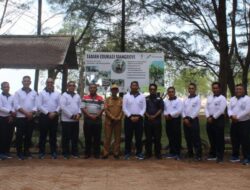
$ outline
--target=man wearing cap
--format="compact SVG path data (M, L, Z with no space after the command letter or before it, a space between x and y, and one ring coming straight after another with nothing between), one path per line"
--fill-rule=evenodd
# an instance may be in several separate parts
M122 125L121 124L123 115L122 108L122 98L117 96L119 89L117 85L113 84L111 87L111 95L110 97L106 99L104 107L105 114L105 130L104 128L105 134L104 146L103 153L103 157L101 158L105 159L108 158L109 154L110 147L112 135L112 134L114 130L114 145L113 154L115 159L119 159L120 149L121 129Z

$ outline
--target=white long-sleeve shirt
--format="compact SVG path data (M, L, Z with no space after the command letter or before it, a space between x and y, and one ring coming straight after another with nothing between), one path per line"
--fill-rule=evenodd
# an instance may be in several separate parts
M188 97L188 98L184 100L183 107L182 117L185 118L185 117L189 117L193 119L197 117L198 117L201 106L201 101L199 96L197 95L194 97Z
M138 94L134 96L133 94L129 93L127 93L123 98L123 111L126 116L129 117L132 115L139 115L143 117L144 114L146 110L146 100L144 95L139 93Z
M62 111L61 118L62 121L71 122L76 120L71 119L72 115L81 114L81 108L80 110L81 104L81 99L79 95L78 94L74 94L73 96L67 92L64 92L61 97L60 100L60 107Z
M164 115L171 115L171 117L176 118L177 118L182 114L183 106L183 102L178 98L172 100L166 99L164 101Z
M250 119L250 97L246 95L244 97L240 97L239 99L236 97L235 96L230 99L230 102L228 106L228 113L229 117L232 117L230 116L235 115L239 121L245 121Z
M208 96L207 101L206 107L205 109L205 113L207 118L211 116L215 119L216 119L223 114L224 114L226 106L227 106L227 102L225 97L222 95L216 96L210 95L212 96Z
M38 110L42 112L42 113L46 115L50 112L59 112L60 108L60 96L61 96L59 92L55 91L49 92L45 89L39 93L37 100L37 104Z
M10 95L10 96L3 95L1 92L0 97L0 116L5 117L10 116L10 112L14 112L15 111L14 106L14 96Z
M37 92L33 90L30 90L28 93L22 89L20 89L15 93L14 98L14 105L15 109L17 112L17 117L22 118L26 117L25 116L24 114L19 111L17 111L21 108L25 110L26 111L30 112L37 111L36 100L37 96Z

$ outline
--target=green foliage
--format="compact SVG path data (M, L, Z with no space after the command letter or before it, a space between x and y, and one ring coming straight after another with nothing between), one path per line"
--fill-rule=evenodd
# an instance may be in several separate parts
M155 83L155 84L164 86L164 82L165 81L161 79L165 78L164 77L164 67L160 66L162 65L155 64L151 64L150 68L149 69L149 75L151 83ZM162 84L161 80L162 82L163 81L163 82Z
M193 68L194 69L188 68L181 70L176 76L174 80L174 85L178 94L184 95L187 94L187 88L189 84L191 82L196 84L197 86L198 93L205 96L209 93L211 84L212 77L204 70L197 69Z

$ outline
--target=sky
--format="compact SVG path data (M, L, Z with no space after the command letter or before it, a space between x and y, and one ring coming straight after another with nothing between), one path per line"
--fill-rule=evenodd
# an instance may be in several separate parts
M35 35L37 31L38 0L9 0L9 3L7 9L6 15L3 26L0 30L0 35ZM62 27L63 21L63 17L64 17L63 13L57 12L51 9L46 0L43 0L42 13L42 33L51 34L55 33ZM11 87L10 92L13 93L17 90L22 87L21 81L23 76L27 75L31 76L32 82L34 82L35 71L31 69L30 70L20 69L0 69L0 83L4 81L8 81ZM140 22L142 28L143 28L147 31L152 34L156 34L160 29L161 31L160 24L153 18ZM15 8L25 2L30 2L30 9L22 11ZM47 78L46 73L39 82L39 87L38 91L44 88L44 80ZM2 16L5 0L0 0L0 17ZM56 81L56 86L60 88L60 81Z
M0 35L32 35L36 34L37 28L37 21L38 9L37 0L13 0L9 0L9 4L7 8L6 16L6 20L4 20L3 26L0 30ZM22 87L21 81L23 76L26 75L30 75L33 83L34 81L35 70L31 69L27 70L23 69L0 69L0 83L7 80L10 84L10 91L12 94L17 90ZM52 11L46 1L47 0L43 0L42 19L43 26L42 27L42 32L49 33L53 33L59 30L62 25L63 21L63 14L58 14ZM23 2L27 2L27 1L31 2L29 10L19 12L14 9L17 3L19 4ZM0 17L2 16L4 3L3 0L0 0ZM44 80L39 80L39 87L38 91L44 88ZM46 79L46 74L44 76ZM56 83L60 83L59 81Z

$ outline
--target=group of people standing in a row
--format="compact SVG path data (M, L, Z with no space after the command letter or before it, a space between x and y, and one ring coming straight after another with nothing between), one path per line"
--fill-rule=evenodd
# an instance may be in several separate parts
M105 100L97 94L97 84L89 84L89 94L82 97L75 93L76 87L75 82L71 81L67 83L67 91L62 94L54 90L54 81L51 77L46 80L46 88L38 94L30 88L31 80L29 76L24 76L22 81L23 87L19 90L13 96L9 94L9 83L4 81L1 85L2 92L0 95L0 159L10 158L10 146L15 126L16 128L16 149L18 159L32 158L30 151L31 141L34 123L34 117L39 112L39 159L45 158L45 147L47 137L49 133L49 139L51 158L57 159L57 133L59 114L61 114L62 136L62 154L65 159L69 159L70 157L79 158L78 142L79 134L79 119L83 113L84 120L85 154L84 158L87 159L93 155L96 159L101 157L101 145L102 119L103 111L105 114L104 129L105 135L102 158L106 160L109 156L113 132L114 138L113 155L115 159L119 159L121 155L120 151L122 124L124 120L125 146L125 159L129 159L132 155L132 140L135 135L135 157L140 160L152 157L152 146L154 143L154 154L157 159L162 159L161 147L162 115L164 115L166 127L166 131L169 142L169 153L163 156L180 160L181 150L181 124L183 121L184 135L186 140L188 157L193 158L198 161L202 161L202 149L200 136L199 115L201 104L200 98L196 93L196 84L190 83L188 87L189 96L183 101L176 97L174 87L168 87L167 92L168 98L164 100L157 95L157 85L153 84L149 84L149 89L150 95L146 97L139 92L139 85L137 81L131 82L130 91L122 98L118 96L119 88L115 84L111 86L111 96ZM231 120L231 125L230 132L232 144L232 156L230 161L235 162L240 162L240 148L241 146L243 157L243 164L248 164L250 161L250 98L245 94L244 87L240 84L236 86L235 96L231 98L228 108L228 114ZM207 132L210 144L210 150L207 160L215 160L219 163L223 162L224 150L224 142L225 110L227 106L226 98L221 93L220 84L215 81L212 85L213 95L208 97L205 112L207 120ZM146 143L144 155L142 141L143 131L145 131Z

